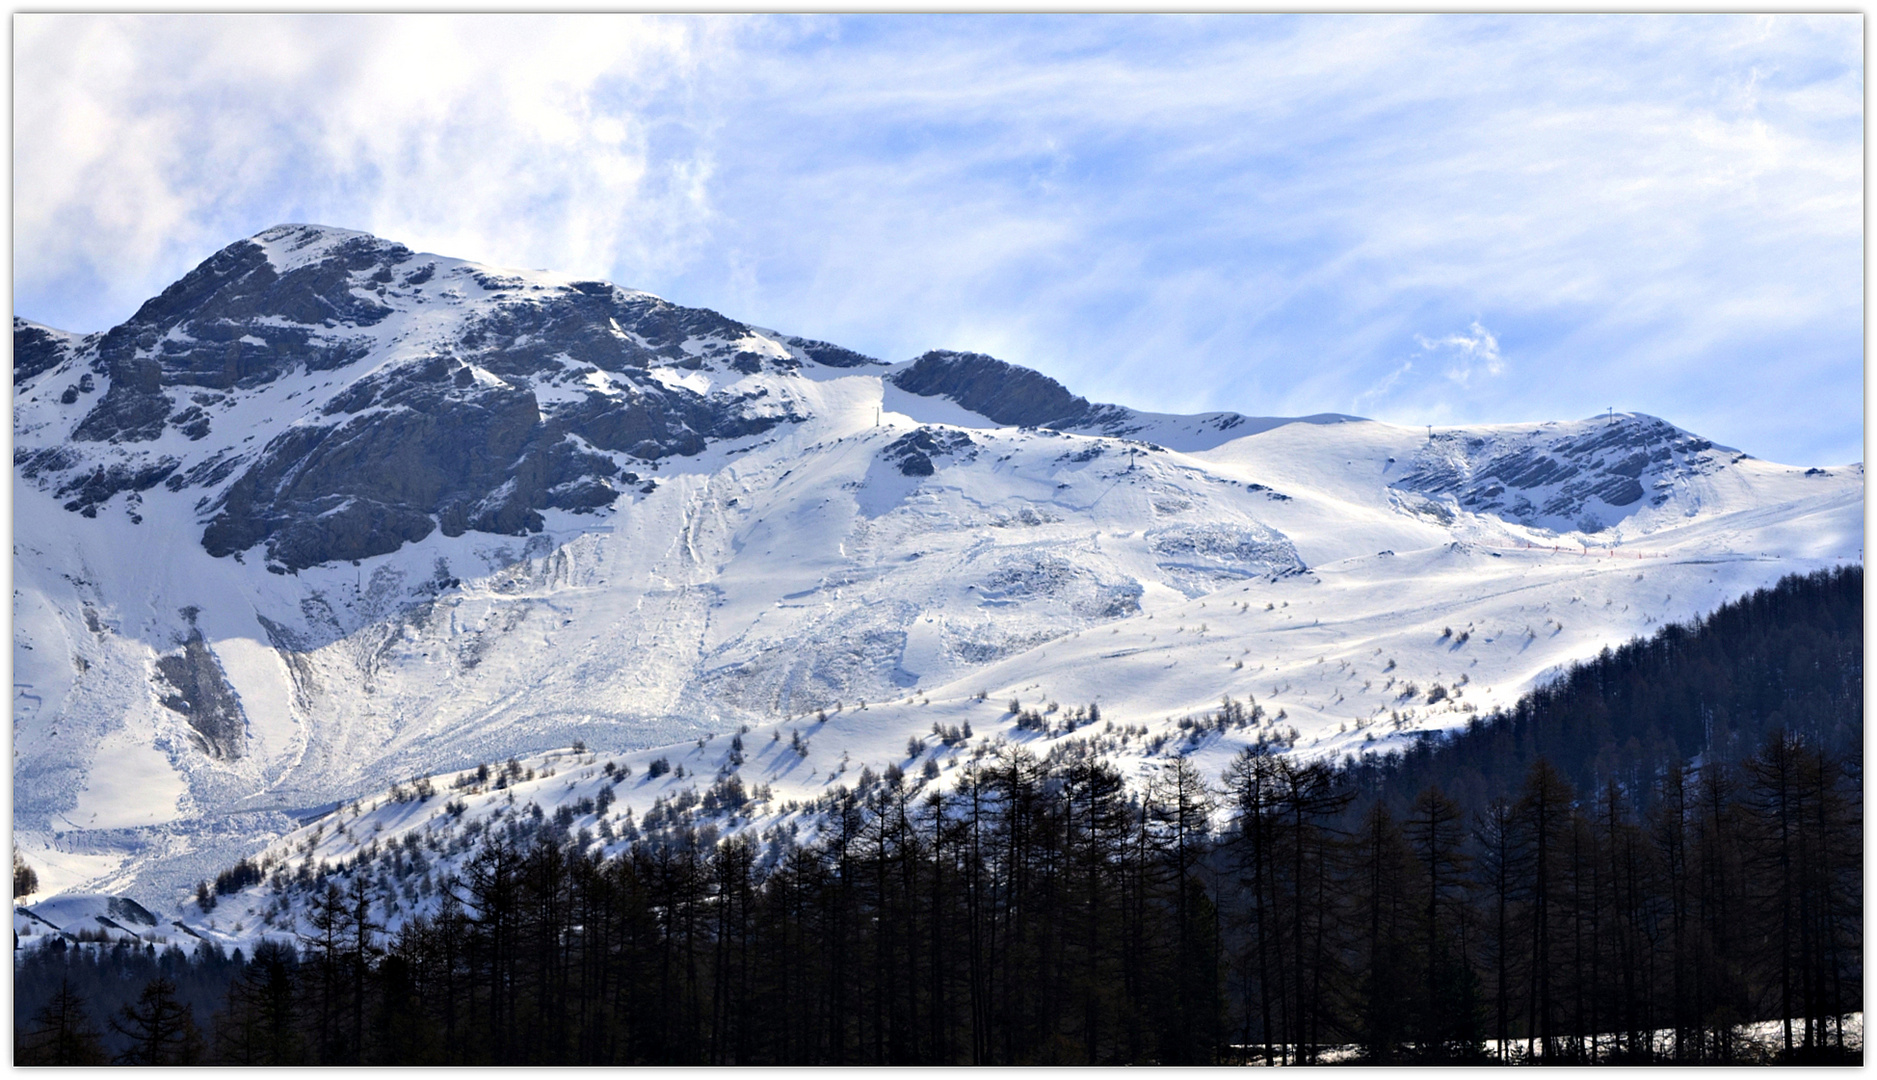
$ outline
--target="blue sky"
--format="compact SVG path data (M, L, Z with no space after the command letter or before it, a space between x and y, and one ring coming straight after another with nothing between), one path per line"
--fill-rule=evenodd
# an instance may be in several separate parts
M218 247L280 221L308 221L366 229L426 251L607 278L774 328L901 360L933 347L980 350L1045 371L1091 398L1168 411L1349 412L1407 424L1567 419L1614 408L1652 413L1760 457L1812 465L1863 458L1863 65L1861 16L994 16L862 17L24 16L14 16L14 294L16 314L72 330L106 329Z

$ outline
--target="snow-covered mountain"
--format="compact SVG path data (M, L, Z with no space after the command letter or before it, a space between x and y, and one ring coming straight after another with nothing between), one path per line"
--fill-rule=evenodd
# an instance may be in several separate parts
M190 885L300 828L301 818L406 781L583 743L597 785L600 755L641 766L617 798L641 814L688 783L642 768L655 758L721 774L730 734L747 725L742 782L768 786L774 811L861 767L903 764L916 737L947 761L990 738L1062 739L1067 717L1093 703L1115 727L1145 726L1103 752L1143 760L1184 746L1214 767L1248 738L1281 738L1302 753L1353 753L1505 703L1562 665L1795 572L1862 558L1863 466L1806 469L1765 463L1642 414L1474 428L1402 428L1351 417L1167 416L1085 401L1046 376L979 354L936 351L895 365L610 285L425 255L355 231L282 225L225 248L108 333L76 335L14 320L14 835L47 892L120 892L160 910ZM1265 724L1191 740L1177 724L1230 696L1263 706ZM1011 698L1048 713L1047 733L1008 710ZM377 798L413 821L443 805Z

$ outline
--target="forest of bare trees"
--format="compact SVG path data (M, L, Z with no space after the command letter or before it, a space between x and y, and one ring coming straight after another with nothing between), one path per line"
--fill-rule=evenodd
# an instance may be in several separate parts
M1861 1060L1844 1021L1861 1007L1861 570L1787 581L1689 628L1602 657L1503 715L1389 761L1335 762L1247 749L1213 777L1178 756L1132 786L1112 765L1068 742L1044 759L1013 743L973 758L944 793L918 796L895 768L824 798L818 836L767 844L682 818L642 831L619 856L598 858L551 818L514 815L442 889L442 908L390 931L378 923L386 867L332 868L304 894L298 939L240 955L54 943L16 961L16 1049L19 1062L438 1063L1168 1063L1367 1061L1725 1062L1759 1059L1739 1026L1778 1020L1772 1055L1783 1060ZM1580 734L1586 709L1605 727L1595 740Z

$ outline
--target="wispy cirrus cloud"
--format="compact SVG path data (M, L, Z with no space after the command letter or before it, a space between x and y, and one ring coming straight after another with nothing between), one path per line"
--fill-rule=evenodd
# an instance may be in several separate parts
M1452 333L1434 340L1417 334L1415 339L1423 353L1443 355L1448 359L1443 370L1446 378L1464 388L1470 384L1474 375L1497 376L1504 373L1505 365L1496 336L1475 319L1464 333Z
M994 16L756 18L94 17L16 20L16 305L88 329L114 318L219 244L284 218L360 226L436 251L605 276L894 359L936 346L983 349L1044 370L1091 396L1159 409L1231 408L1262 414L1351 409L1406 424L1587 415L1608 405L1653 412L1762 456L1824 462L1861 456L1863 48L1857 16Z

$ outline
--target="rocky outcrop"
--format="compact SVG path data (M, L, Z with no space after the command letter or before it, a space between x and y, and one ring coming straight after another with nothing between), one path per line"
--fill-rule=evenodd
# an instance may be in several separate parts
M900 389L917 395L944 397L999 424L1035 427L1073 427L1087 422L1092 406L1051 378L983 354L933 350L917 358L912 365L891 377Z
M75 344L71 336L54 331L16 316L13 321L13 376L15 384L22 383L62 363L73 354Z
M72 475L54 492L59 498L67 500L63 504L64 509L77 512L87 517L96 517L97 506L123 491L144 492L161 483L175 471L179 463L176 458L164 456L146 460L136 460L96 466L89 471Z
M1063 429L1116 426L1134 414L1118 406L1094 404L1069 392L1062 384L1040 373L983 354L934 350L921 355L908 367L889 377L899 388L913 394L946 398L1001 425Z
M641 478L617 464L610 451L649 461L671 454L696 454L712 439L759 433L780 419L746 414L742 399L710 397L664 387L650 379L615 394L592 392L544 417L533 393L504 382L485 381L461 358L438 356L363 379L324 407L332 423L299 425L276 437L218 499L202 542L217 557L267 542L271 561L288 570L387 553L439 530L452 537L469 530L512 535L541 530L544 509L588 510L608 506Z
M754 392L703 391L654 369L750 373L799 369L801 355L712 310L687 308L596 280L550 284L465 263L417 256L404 246L362 234L311 226L279 226L218 251L112 331L81 340L16 319L16 381L71 362L87 366L55 401L79 413L68 442L22 448L15 456L20 473L88 517L119 492L205 487L203 547L218 557L265 544L271 564L284 571L387 553L436 531L520 534L541 529L545 509L581 511L610 506L624 490L645 485L627 462L699 453L713 440L753 435L793 417ZM138 447L177 433L190 442L208 439L224 410L272 402L264 415L293 421L261 446L232 441L199 456L156 454ZM404 339L412 323L386 323L388 317L426 310L448 310L429 356L396 359L360 374L283 390L272 385L288 375L337 371ZM842 366L872 361L822 343L808 343L811 360Z
M462 364L441 356L407 370L362 383L328 409L338 423L299 425L276 437L221 496L202 539L206 550L219 557L268 541L271 560L289 569L386 553L441 528L450 536L472 529L512 534L541 528L538 509L553 503L548 489L589 477L602 483L620 471L608 458L559 445L542 423L534 396L524 390L479 385Z
M413 254L404 246L357 234L331 246L320 258L279 273L258 240L287 241L297 227L285 227L225 247L143 306L127 322L102 335L93 369L108 377L109 389L73 431L73 440L121 443L156 440L170 422L194 439L209 430L202 406L214 397L179 401L170 388L197 387L211 391L258 387L296 369L319 371L340 368L368 354L372 341L358 332L379 322L393 310L376 296Z
M220 761L240 758L245 748L246 718L240 703L219 662L199 631L193 628L180 651L158 657L156 664L163 705L186 718L199 749Z
M841 368L853 368L884 364L884 362L843 347L823 341L796 337L790 337L783 339L790 345L801 350L814 361L825 366Z
M976 444L963 430L921 427L896 440L883 449L882 457L894 464L903 475L911 477L932 476L935 470L934 459L969 452Z
M1543 425L1523 434L1492 437L1475 434L1435 433L1394 487L1427 495L1450 495L1463 508L1547 528L1596 532L1647 504L1655 507L1666 503L1678 479L1710 473L1723 466L1730 452L1653 416L1625 414L1569 426Z

